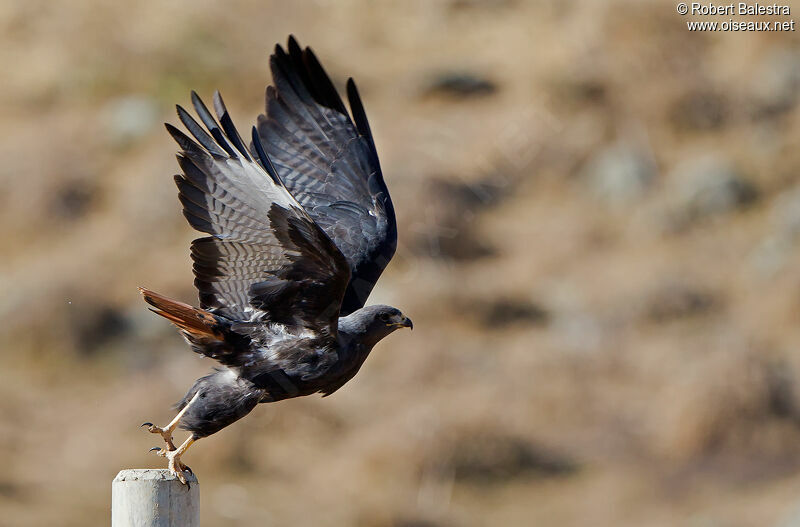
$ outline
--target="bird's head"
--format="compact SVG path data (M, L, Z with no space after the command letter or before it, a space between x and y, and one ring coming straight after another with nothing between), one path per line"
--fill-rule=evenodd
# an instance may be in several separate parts
M340 329L347 318L345 327L349 332L360 334L365 342L374 344L396 330L402 328L413 328L413 322L396 308L385 305L372 305L360 309L344 319L340 319Z
M375 331L382 331L388 334L400 328L408 328L413 329L413 324L410 318L404 316L402 312L396 308L384 305L372 306L372 316L370 320L370 328Z

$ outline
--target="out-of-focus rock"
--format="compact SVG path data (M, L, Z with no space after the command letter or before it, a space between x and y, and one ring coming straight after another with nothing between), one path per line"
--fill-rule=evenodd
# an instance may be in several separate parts
M800 187L796 187L779 194L774 200L771 209L771 223L774 229L774 233L789 239L796 240L800 235Z
M495 204L508 194L510 182L498 174L494 176L490 176L471 183L437 179L431 182L432 191L452 202L455 206L477 212L481 209L489 207Z
M87 212L96 196L96 190L95 186L85 180L76 180L63 183L56 191L51 204L51 210L58 219L67 220L72 220L80 218Z
M148 135L158 123L159 109L156 101L146 97L135 95L116 98L108 102L104 111L106 128L111 142L117 145L124 145Z
M787 264L794 248L800 240L800 186L783 192L772 201L770 213L770 231L754 250L750 259L752 266L757 273L763 276L769 276L783 269Z
M753 117L760 118L777 116L793 108L797 100L798 90L800 90L800 52L784 48L780 48L771 52L764 58L756 72L750 76L751 82L751 93L753 108Z
M424 91L424 95L437 95L449 97L455 99L461 99L488 96L495 93L498 89L497 85L489 79L474 73L466 72L444 72L434 76Z
M581 177L585 180L593 194L599 199L611 205L617 205L627 203L643 196L655 179L656 175L656 168L650 156L640 149L628 143L618 143L599 150L588 160L581 171Z
M476 216L482 211L498 203L511 191L514 181L498 173L493 174L474 182L464 182L435 178L428 183L425 195L433 197L427 201L432 204L421 217L419 221L411 224L412 247L419 253L435 258L449 260L472 260L493 254L493 248L474 232Z
M451 0L449 7L453 11L472 9L498 9L511 7L515 5L517 0Z
M590 66L583 68L577 68L567 75L554 81L551 88L553 97L572 103L602 103L606 101L608 93L607 82L607 77Z
M700 287L677 281L669 281L660 285L654 290L647 294L643 306L643 313L645 320L656 323L661 323L701 316L714 311L721 305L721 300L713 293Z
M542 325L547 323L550 314L544 308L529 300L505 298L486 302L479 302L475 304L475 310L482 325L488 328L501 329L514 325Z
M765 414L773 417L788 419L800 423L800 410L796 394L797 388L797 381L786 364L779 362L772 362L764 364L764 372L767 389L767 404L765 410Z
M131 325L124 312L114 306L106 305L89 305L74 311L70 327L73 333L73 344L76 351L81 354L90 355L108 343L127 334L131 330Z
M493 434L480 434L461 437L451 448L446 463L447 472L453 474L456 480L479 484L497 484L524 477L554 477L568 475L579 469L576 462L561 455L520 438Z
M781 236L775 235L770 235L761 241L750 256L749 261L753 269L759 276L763 278L772 276L785 267L792 252L793 244L791 240Z
M725 123L728 115L728 105L723 95L711 90L698 90L688 92L679 98L672 106L670 110L670 120L675 128L680 131L704 131L720 129Z
M0 497L11 499L18 499L23 492L21 486L17 482L13 482L4 480L0 480Z
M433 521L421 518L407 518L403 517L395 520L393 524L394 527L439 527L441 524Z
M670 225L673 229L681 229L701 219L733 212L745 208L757 200L759 196L758 188L742 175L740 171L726 159L711 154L684 160L673 170L669 178L670 184L668 199L669 203L667 215Z
M797 466L798 417L795 390L797 380L786 365L766 360L762 351L738 349L734 345L723 349L697 354L695 363L686 366L662 392L663 401L654 406L665 410L653 416L653 423L657 432L651 444L669 458L697 466L700 459L709 465L717 463L714 469L751 481L756 478L770 477L795 471Z

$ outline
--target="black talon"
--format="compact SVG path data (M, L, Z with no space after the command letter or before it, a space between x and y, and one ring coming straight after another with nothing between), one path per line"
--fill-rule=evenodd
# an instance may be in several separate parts
M144 423L139 427L149 426L147 427L152 426L153 426L153 423L148 422L144 422L146 423Z
M154 451L158 451L162 450L161 447L153 447L149 450L150 452Z

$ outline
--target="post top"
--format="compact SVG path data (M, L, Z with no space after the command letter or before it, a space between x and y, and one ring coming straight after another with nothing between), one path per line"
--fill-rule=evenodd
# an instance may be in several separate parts
M125 469L120 471L114 479L114 482L131 481L178 481L178 478L167 469ZM196 484L198 480L194 474L185 474L187 483Z

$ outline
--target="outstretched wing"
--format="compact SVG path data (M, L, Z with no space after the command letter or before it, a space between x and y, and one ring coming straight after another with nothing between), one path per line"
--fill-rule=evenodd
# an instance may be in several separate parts
M349 114L335 88L310 48L302 50L294 38L290 36L287 53L279 44L270 58L274 86L268 86L266 93L266 115L259 115L257 129L262 143L280 178L291 193L343 253L352 271L342 306L342 316L362 307L380 275L394 254L397 242L397 230L393 206L383 178L369 125L353 79L347 81L347 94L353 118Z
M219 124L196 94L192 92L192 103L205 129L178 105L178 116L195 140L167 123L167 129L182 149L177 158L184 174L175 177L185 217L194 228L211 236L194 240L191 251L201 307L236 321L264 320L308 328L320 333L335 334L341 302L350 277L350 269L342 253L285 188L262 148L253 129L254 153L248 151L235 128L219 94L214 94L214 107Z

